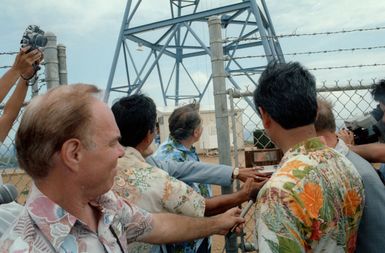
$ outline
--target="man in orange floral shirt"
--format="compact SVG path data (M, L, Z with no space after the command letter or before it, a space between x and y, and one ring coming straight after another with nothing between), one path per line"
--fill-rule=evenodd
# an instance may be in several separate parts
M256 224L257 244L261 253L270 252L354 252L356 245L357 231L362 214L364 203L364 191L360 176L349 160L324 144L316 135L314 124L317 112L316 90L314 77L298 63L273 63L268 66L259 79L259 84L254 93L254 100L256 108L260 114L266 132L269 136L285 153L278 170L259 192L256 213Z

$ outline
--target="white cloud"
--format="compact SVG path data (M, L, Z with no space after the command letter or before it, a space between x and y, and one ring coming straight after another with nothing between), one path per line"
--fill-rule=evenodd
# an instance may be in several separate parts
M123 16L126 1L122 0L113 2L100 0L86 0L78 1L74 0L56 1L45 0L33 1L28 1L24 0L16 1L9 0L7 1L2 1L2 12L15 19L19 18L22 20L30 20L26 25L35 22L43 27L48 27L51 31L60 30L64 32L71 32L75 34L80 34L92 32L97 32L100 28L104 29L110 25L120 26L121 20Z
M295 31L300 32L316 32L330 30L336 30L361 27L384 24L383 14L385 10L385 6L382 1L369 0L364 3L359 0L342 0L338 1L328 0L321 1L315 0L289 0L284 1L272 1L267 3L272 16L273 22L277 31L286 33Z
M44 0L2 0L1 4L0 51L13 51L18 45L22 32L28 24L39 24L42 29L56 33L60 41L67 45L69 76L70 80L75 82L87 80L104 85L108 76L113 53L127 0L64 0L60 1ZM385 26L383 15L385 11L384 1L368 0L364 3L360 0L319 1L313 0L286 0L284 1L266 1L276 30L277 34L329 31L366 27ZM384 44L384 31L356 33L348 36L326 36L293 38L280 40L284 52L296 52L342 48L373 46ZM299 60L309 66L321 67L326 66L349 65L364 63L384 63L382 50L360 52L321 55L286 58L294 60ZM143 0L137 15L133 24L146 23L170 17L170 0ZM384 67L374 68L325 71L314 72L318 80L325 80L332 81L336 79L345 80L352 78L361 78L380 77L384 71ZM193 78L200 85L204 85L211 70L210 62L204 64L197 58L193 64L197 65L200 69L192 67ZM208 9L242 1L240 0L200 0L201 9ZM116 75L116 80L123 80L118 83L124 83L125 77L123 62L119 66L121 76ZM152 88L159 86L156 81L150 80L148 87ZM254 55L261 54L257 50L250 49L246 54ZM8 65L7 58L1 57L1 65ZM199 37L207 38L207 34ZM196 29L201 32L206 29ZM136 61L142 61L139 56ZM135 0L131 8L134 8Z

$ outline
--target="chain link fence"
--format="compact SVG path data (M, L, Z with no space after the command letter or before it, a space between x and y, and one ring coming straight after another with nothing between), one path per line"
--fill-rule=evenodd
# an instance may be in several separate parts
M30 177L22 170L18 168L16 156L15 143L15 137L20 121L22 115L24 111L25 105L29 103L26 102L23 106L19 113L18 117L15 121L12 128L4 141L0 146L0 171L3 183L5 184L9 183L15 185L17 189L19 194L17 200L19 204L24 204L30 188L32 181ZM44 75L44 68L38 71L37 78L33 79L27 95L27 100L29 101L33 96L46 92L46 84L44 79L38 79ZM6 102L13 93L13 88L7 96L2 102ZM3 103L0 107L1 115L3 112L4 106Z
M274 145L264 131L262 123L254 108L249 103L253 100L251 91L247 90L243 92L231 89L227 91L230 105L230 117L233 122L231 131L233 136L234 154L235 167L241 167L257 165L270 165L278 163L282 155ZM337 82L332 85L326 85L324 82L321 87L317 89L318 95L332 103L336 121L337 129L344 127L344 121L348 119L356 118L364 113L369 112L376 107L377 103L372 98L370 92L371 84L365 85L360 82L353 86L349 81L347 85L341 85ZM246 222L244 231L244 235L240 237L240 252L256 252L254 245L254 233L255 225L254 210L250 210L246 217ZM244 146L239 148L237 147L237 136L244 136ZM243 123L239 129L239 124L233 124L241 116Z

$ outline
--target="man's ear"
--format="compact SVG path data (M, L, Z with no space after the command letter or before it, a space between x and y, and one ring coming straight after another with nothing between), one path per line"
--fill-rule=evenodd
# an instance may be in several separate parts
M151 144L153 140L155 135L154 132L155 131L148 130L147 134L145 138L147 146L148 145L149 145Z
M258 107L259 113L260 111L261 118L263 125L263 126L265 129L269 129L271 126L271 118L269 114L261 107Z
M72 171L78 171L82 156L82 152L80 151L84 150L84 146L82 144L79 139L73 138L64 142L61 149L60 155L63 163Z
M202 128L198 127L196 128L195 128L193 132L193 136L196 138L200 136L199 135L201 129Z

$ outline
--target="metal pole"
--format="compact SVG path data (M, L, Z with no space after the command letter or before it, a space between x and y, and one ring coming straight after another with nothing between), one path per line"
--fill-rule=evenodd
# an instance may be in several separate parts
M221 19L217 16L209 17L209 24L210 47L212 51L212 55L211 59L212 65L212 72L214 92L216 123L219 156L219 162L222 164L231 165L230 143L229 136L228 110L227 106L226 89L225 79L226 75L224 69L224 60L221 27ZM226 237L226 253L237 253L237 239L235 235L230 237ZM222 187L222 193L230 193L233 191L232 187Z
M251 8L252 11L255 17L259 30L262 42L268 62L270 62L274 60L270 46L268 41L267 34L265 29L266 29L263 23L260 13L259 8L255 1L256 0L250 0Z
M60 85L63 85L68 84L67 68L66 59L66 47L62 44L58 44L57 48L58 52L58 58L59 76L59 81Z
M58 61L57 40L57 39L54 33L50 32L46 32L45 35L47 38L47 44L44 50L45 73L45 78L47 85L47 89L49 89L55 87L59 85L59 80Z
M126 6L125 11L123 17L122 23L118 38L118 41L116 46L112 64L111 69L107 83L107 87L104 96L104 102L108 102L109 97L109 93L111 89L115 73L121 47L123 40L124 30L128 24L127 18L128 16L131 5L132 0L128 0Z

